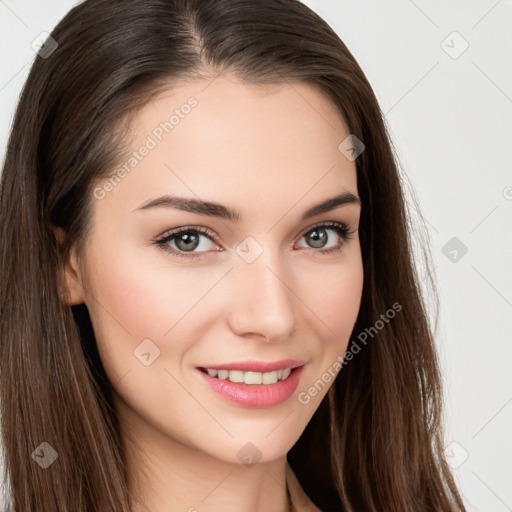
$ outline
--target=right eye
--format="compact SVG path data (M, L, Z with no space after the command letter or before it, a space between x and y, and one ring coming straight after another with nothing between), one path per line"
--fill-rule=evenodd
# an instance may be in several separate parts
M167 233L156 241L154 243L167 252L175 256L183 258L196 258L201 256L191 252L205 244L201 244L201 237L208 238L211 242L216 236L212 231L206 228L198 227L183 227ZM196 252L208 252L208 250L204 250ZM168 245L172 242L175 247Z

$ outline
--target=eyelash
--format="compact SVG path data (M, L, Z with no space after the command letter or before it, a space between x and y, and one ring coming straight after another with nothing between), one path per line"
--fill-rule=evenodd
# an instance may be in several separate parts
M216 236L210 229L199 227L185 227L169 232L153 242L163 250L177 257L187 259L195 259L200 257L201 253L187 253L183 251L178 251L167 246L168 242L176 238L181 234L186 233L199 233L207 236L210 240L215 241ZM338 246L324 250L316 250L311 248L315 254L319 253L323 255L331 254L335 252L341 252L347 240L351 239L353 231L349 231L348 227L342 223L334 222L327 222L314 226L301 234L301 238L312 231L324 228L330 228L335 231L341 237L342 241Z

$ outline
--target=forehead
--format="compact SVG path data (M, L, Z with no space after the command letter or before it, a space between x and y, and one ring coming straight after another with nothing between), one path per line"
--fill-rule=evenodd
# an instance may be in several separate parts
M345 191L357 193L355 163L348 160L337 148L349 134L346 124L330 100L313 86L301 83L258 85L246 84L232 76L224 76L211 80L201 80L177 84L160 93L131 117L129 125L131 155L118 164L118 169L124 166L126 176L109 196L109 201L121 200L132 210L144 200L161 193L175 193L223 202L244 211L243 205L255 200L296 202L307 194L313 200Z

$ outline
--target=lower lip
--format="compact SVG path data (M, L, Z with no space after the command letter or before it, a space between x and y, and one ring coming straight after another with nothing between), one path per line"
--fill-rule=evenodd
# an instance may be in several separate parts
M215 391L227 399L243 407L260 408L270 407L281 403L288 399L294 392L298 385L304 366L293 369L287 379L278 382L274 384L264 385L250 385L243 383L233 383L227 379L223 380L213 377L197 368L196 370L208 385Z

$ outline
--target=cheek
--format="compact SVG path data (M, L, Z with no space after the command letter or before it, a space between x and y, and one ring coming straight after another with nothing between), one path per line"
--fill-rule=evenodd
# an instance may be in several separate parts
M225 269L198 272L165 264L165 258L147 258L144 262L137 256L117 258L102 246L102 250L91 256L89 284L94 296L88 303L99 354L107 376L119 395L142 416L150 417L164 429L172 425L179 431L189 428L188 422L192 417L199 426L204 422L200 409L173 377L181 382L183 365L188 364L187 354L208 326L208 318L219 318L212 314L216 302L208 292L225 273ZM180 419L175 418L177 409L181 414Z
M106 365L111 361L120 371L133 365L134 351L144 340L150 339L168 360L177 360L177 356L186 351L198 337L198 329L207 324L208 314L215 308L215 302L208 293L224 273L225 269L212 269L203 271L181 268L175 265L166 265L165 259L160 256L142 259L133 248L124 252L127 256L122 258L102 244L101 249L91 254L88 281L92 293L87 302L99 350ZM198 310L203 321L197 323ZM146 252L153 249L144 248Z
M302 279L302 291L300 296L311 313L311 320L314 324L318 333L322 333L322 340L326 343L333 343L339 347L341 342L348 343L348 339L353 329L359 312L363 286L363 271L362 262L356 253L342 262L330 266L326 265L319 271L319 266L313 271L303 274L311 276L317 274L317 278Z

